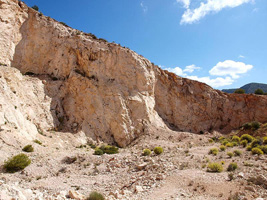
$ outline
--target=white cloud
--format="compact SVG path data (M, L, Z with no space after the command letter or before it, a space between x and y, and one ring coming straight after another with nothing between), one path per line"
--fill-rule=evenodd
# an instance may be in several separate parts
M148 11L148 7L144 5L144 2L141 2L140 5L143 10L144 14L145 13Z
M192 10L187 7L187 9L182 16L181 22L179 23L184 24L191 24L198 21L202 18L209 14L214 12L218 12L227 7L232 8L239 6L245 3L254 2L254 0L207 0L207 2L205 3L201 2L201 3L199 7Z
M184 8L188 9L190 5L190 0L175 0L179 3L182 3L184 7Z
M186 66L186 68L182 71L191 73L194 72L196 70L198 70L202 68L195 66L194 64L192 65Z
M212 79L209 77L204 77L190 76L185 77L193 80L196 80L202 82L203 82L211 86L216 88L224 86L231 85L234 81L231 77L227 77L223 78L222 77L218 77L214 79Z
M239 55L239 58L245 58L245 56L241 55Z
M254 67L252 65L248 65L242 62L236 62L231 60L227 60L223 62L220 62L209 71L209 72L211 75L222 76L226 76L230 75L233 79L239 78L239 74L243 74L246 73Z
M180 67L171 68L167 68L163 67L164 70L169 70L167 71L172 72L179 76L187 76L187 73L186 75Z

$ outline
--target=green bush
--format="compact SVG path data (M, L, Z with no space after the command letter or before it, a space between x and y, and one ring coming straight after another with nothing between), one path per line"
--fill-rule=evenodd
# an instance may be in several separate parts
M156 155L158 155L162 153L163 153L163 148L161 147L155 147L153 150Z
M217 155L218 153L218 149L217 148L213 148L209 150L209 154Z
M4 165L4 169L8 172L13 173L19 171L23 169L29 165L30 165L31 161L28 156L22 153L20 154L19 154L11 158L6 161L5 161Z
M262 141L259 139L254 139L251 143L251 145L253 148L258 146L262 144Z
M265 137L263 137L263 144L267 144L267 136Z
M232 152L228 152L227 155L231 158L232 158L234 154Z
M103 155L104 154L103 150L102 150L98 148L96 148L94 154L95 155Z
M22 150L25 152L33 152L34 150L35 149L31 146L33 145L26 145Z
M86 199L89 200L105 200L104 196L101 194L97 192L91 192L88 198Z
M33 9L37 11L39 11L39 7L35 5L31 7L33 8Z
M225 144L229 143L229 140L225 139L226 140L222 140L221 143L223 145L227 145Z
M252 125L253 130L256 130L260 128L260 123L256 121L255 121L251 123Z
M267 145L263 146L258 146L258 148L262 150L264 154L267 154Z
M257 148L252 148L252 150L251 150L253 155L257 154L258 155L263 155L263 152L260 148L256 147Z
M214 141L211 137L208 141L209 143L213 143Z
M234 93L239 94L245 94L245 90L240 88L241 89L236 89L234 92Z
M223 166L219 163L209 163L207 169L208 167L207 171L210 172L222 172L223 170Z
M106 145L102 145L100 148L104 153L109 154L117 154L119 151L118 147L108 145L104 146Z
M38 143L36 144L42 145L42 142L36 139L32 142Z
M225 137L221 136L220 138L219 136L219 141L222 141L226 139Z
M221 145L220 148L221 151L225 151L226 149L227 148L223 145Z
M239 150L236 150L233 152L235 156L241 156L242 154L243 153Z
M250 145L249 144L246 148L247 151L251 151L252 150L252 146Z
M232 142L233 147L234 146L238 146L238 143L236 142Z
M144 149L143 152L143 156L149 156L151 154L151 150L149 149Z
M241 136L240 140L242 141L243 140L247 140L249 144L251 142L252 142L254 138L250 135L249 134L245 134Z
M233 136L232 139L233 142L235 142L239 143L240 142L240 138L237 136Z
M243 140L239 143L244 147L246 147L248 143L248 141L247 140Z
M252 128L252 124L250 123L246 123L242 125L243 128L247 130ZM241 138L241 140L242 140L242 139Z
M238 168L237 163L230 163L228 166L227 171L233 171L237 169Z
M258 95L263 95L264 93L265 92L261 89L256 89L254 93Z
M234 145L234 143L229 143L229 141L226 145L226 147L233 147Z

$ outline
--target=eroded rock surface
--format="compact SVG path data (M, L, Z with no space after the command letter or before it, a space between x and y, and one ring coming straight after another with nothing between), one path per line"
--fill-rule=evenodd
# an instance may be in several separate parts
M139 136L147 131L151 126L170 127L178 130L195 132L216 130L227 131L238 127L246 122L256 120L263 122L267 121L267 98L253 95L226 94L213 89L205 84L182 78L158 68L145 58L130 50L114 43L110 43L66 26L29 8L23 3L16 0L0 0L0 50L1 54L0 61L5 68L16 67L22 74L41 79L39 89L43 94L44 98L29 96L16 96L24 101L36 101L43 105L45 98L49 100L48 105L43 111L45 117L40 116L42 110L36 111L37 116L29 116L29 121L35 119L33 125L45 129L51 128L61 131L69 131L75 133L81 131L93 139L125 146ZM24 93L30 92L32 88L20 88ZM22 115L27 118L29 112L26 107ZM11 76L11 82L20 82ZM21 130L29 131L21 125ZM33 109L39 105L31 104ZM1 110L4 114L7 108ZM2 103L9 100L4 98ZM2 93L8 92L2 89ZM1 123L5 123L1 117Z

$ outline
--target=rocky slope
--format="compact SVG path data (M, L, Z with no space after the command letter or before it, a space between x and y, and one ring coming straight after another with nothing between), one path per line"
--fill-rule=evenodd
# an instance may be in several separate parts
M230 95L213 89L205 84L179 77L171 73L162 70L143 57L132 51L114 43L110 43L66 26L29 8L23 3L16 0L0 0L0 56L1 72L5 75L1 76L1 92L11 94L6 97L1 97L1 110L0 125L7 126L11 121L21 134L28 134L32 138L37 131L45 131L52 129L60 131L84 134L97 141L104 141L108 143L115 143L122 147L129 144L135 139L153 127L163 127L178 130L196 132L217 130L226 132L238 127L246 122L256 120L262 122L267 121L267 97L261 97L253 95ZM12 85L16 85L18 93L12 91ZM14 72L14 76L9 76L10 82L5 76ZM19 110L14 109L14 105L20 103ZM31 85L27 80L34 80Z

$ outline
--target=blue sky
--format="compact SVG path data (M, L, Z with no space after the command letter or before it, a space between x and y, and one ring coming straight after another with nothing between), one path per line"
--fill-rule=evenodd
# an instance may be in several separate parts
M95 34L98 38L104 38L111 42L114 41L133 50L147 58L152 62L181 76L186 77L205 82L215 88L221 89L226 88L235 88L240 87L247 83L254 82L267 83L267 0L79 0L75 1L71 0L23 0L30 6L37 5L42 13L65 23L72 27L86 32Z

